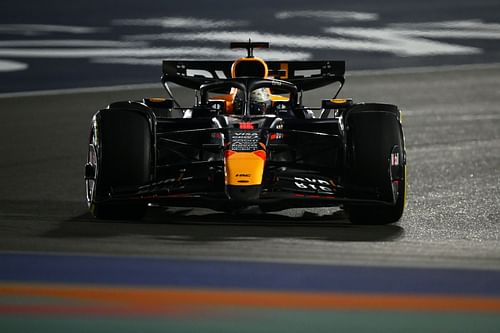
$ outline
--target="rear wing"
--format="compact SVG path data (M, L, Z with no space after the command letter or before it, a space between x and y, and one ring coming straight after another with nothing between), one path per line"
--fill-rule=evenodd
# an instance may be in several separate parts
M345 61L267 61L270 77L287 81L296 85L299 90L304 91L314 89L337 82L343 85L345 80L344 76L345 72ZM163 82L172 82L182 86L197 90L204 84L231 78L231 71L232 61L195 61L163 60Z

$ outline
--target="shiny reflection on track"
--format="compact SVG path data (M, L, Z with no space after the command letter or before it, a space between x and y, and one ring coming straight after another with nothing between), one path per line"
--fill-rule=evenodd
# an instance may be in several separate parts
M337 242L391 241L396 240L404 235L404 229L397 225L352 225L346 219L344 213L339 209L330 214L321 215L307 211L297 212L287 215L275 213L257 214L242 214L236 215L205 210L179 209L166 210L159 208L150 208L148 214L143 221L107 220L97 221L87 213L59 223L57 227L44 233L44 237L51 238L62 238L109 237L130 235L146 237L159 241L208 242L243 241L254 241L279 238L291 240L295 239Z

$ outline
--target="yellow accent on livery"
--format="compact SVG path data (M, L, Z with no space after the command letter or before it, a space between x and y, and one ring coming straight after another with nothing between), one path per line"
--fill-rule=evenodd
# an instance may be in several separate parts
M225 181L226 185L249 186L261 185L262 181L266 157L266 153L263 149L251 152L241 152L227 151L225 165Z
M330 99L331 102L335 104L343 104L347 103L348 100L346 99Z

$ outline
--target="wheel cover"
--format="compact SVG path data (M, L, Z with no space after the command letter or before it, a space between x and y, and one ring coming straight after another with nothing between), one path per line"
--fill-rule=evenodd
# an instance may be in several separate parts
M89 148L87 156L87 164L91 166L94 170L94 178L87 178L85 182L86 186L86 191L87 203L89 207L95 202L96 192L96 182L98 175L98 168L97 147L96 149L97 143L97 139L93 128L92 131L89 144Z

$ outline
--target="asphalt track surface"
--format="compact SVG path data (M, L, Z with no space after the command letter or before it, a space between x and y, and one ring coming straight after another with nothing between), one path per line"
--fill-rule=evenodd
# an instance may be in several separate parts
M500 116L498 112L500 64L384 72L359 73L349 77L343 96L351 96L360 101L392 101L403 109L409 168L408 205L401 222L386 226L353 226L338 209L289 210L278 213L235 216L202 209L151 209L142 222L96 221L87 213L84 201L83 171L89 122L93 112L111 101L163 95L162 90L155 88L37 94L1 98L2 120L0 124L0 256L0 325L13 332L34 328L49 331L60 329L123 331L197 331L201 329L209 331L330 331L334 326L340 331L371 331L374 325L385 331L497 331L500 326L500 206ZM305 103L313 105L332 92L322 89L309 95ZM191 93L177 91L181 100L190 101Z

